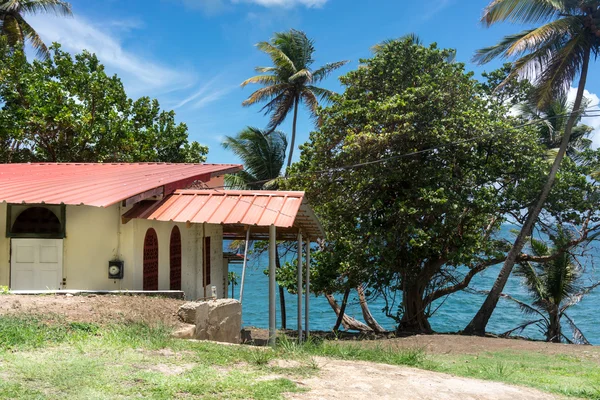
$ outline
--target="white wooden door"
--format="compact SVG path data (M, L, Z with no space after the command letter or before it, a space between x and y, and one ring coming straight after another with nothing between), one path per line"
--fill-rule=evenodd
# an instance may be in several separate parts
M11 239L11 290L55 290L61 288L62 279L63 239L15 239Z

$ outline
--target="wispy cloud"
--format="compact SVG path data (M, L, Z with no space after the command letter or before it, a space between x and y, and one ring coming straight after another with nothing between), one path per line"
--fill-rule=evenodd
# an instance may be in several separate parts
M194 76L189 72L168 66L128 50L123 45L118 32L139 28L143 23L136 19L91 22L85 18L77 15L72 18L57 18L47 14L30 16L30 22L42 37L46 43L59 42L65 50L72 52L79 52L85 49L97 55L100 60L110 71L118 74L123 80L129 92L133 94L149 94L188 86Z
M427 11L424 13L422 18L424 21L429 20L449 6L455 0L434 0L433 2L429 2L424 6L427 7Z
M321 7L326 4L329 0L179 0L187 7L195 9L199 9L209 14L213 14L225 11L231 9L236 5L241 3L252 4L268 8L292 8L297 6L301 6L309 8L316 8Z
M591 127L595 130L589 135L593 143L593 148L600 148L600 99L597 94L591 93L587 90L584 91L584 96L588 99L589 103L586 110L587 114L593 114L593 117L585 117L582 119L582 123ZM577 88L571 88L568 94L568 101L573 102L576 96Z
M240 86L236 85L224 85L220 83L223 74L220 74L207 81L198 88L190 95L172 107L175 109L179 109L185 106L191 106L192 109L199 109L219 100Z

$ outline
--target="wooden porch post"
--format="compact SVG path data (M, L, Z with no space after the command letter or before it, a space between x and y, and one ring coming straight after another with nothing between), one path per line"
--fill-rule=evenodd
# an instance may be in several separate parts
M305 305L305 326L306 332L305 336L307 340L310 336L309 323L309 316L310 294L310 249L311 251L310 243L310 239L308 236L306 239L306 276L305 280L306 284Z
M303 334L302 325L302 303L303 281L303 272L302 243L303 245L302 237L302 233L301 231L298 232L297 253L298 251L297 263L297 301L298 305L297 312L297 319L298 341L300 344L302 341Z
M244 289L245 279L247 263L247 256L249 244L250 236L250 231L251 229L249 225L247 228L245 245L244 254L243 266L242 273L240 290L239 297L239 302L242 303L243 299L243 295Z
M275 225L270 225L269 230L269 345L275 348L276 340L276 288L276 229Z

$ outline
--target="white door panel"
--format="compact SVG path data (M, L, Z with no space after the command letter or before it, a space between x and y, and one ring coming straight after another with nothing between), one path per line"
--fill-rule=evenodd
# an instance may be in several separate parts
M11 239L11 289L16 290L55 290L61 288L62 280L62 269L63 239Z

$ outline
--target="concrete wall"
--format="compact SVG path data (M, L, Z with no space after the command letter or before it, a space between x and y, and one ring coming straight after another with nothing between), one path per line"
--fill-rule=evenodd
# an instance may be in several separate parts
M187 225L182 223L164 222L144 220L132 220L125 224L121 224L121 215L128 210L117 204L107 208L83 206L66 206L66 236L64 240L63 267L63 276L66 280L66 289L111 290L143 290L143 246L146 233L149 228L154 228L157 234L159 243L159 290L168 290L170 286L170 235L174 226L178 226L181 234L182 244L182 289L190 299L204 297L204 289L202 285L202 255L203 237L208 236L212 237L211 248L212 285L216 285L219 298L224 295L221 279L223 271L222 242L222 227L218 225ZM0 204L0 286L10 286L10 239L6 237L6 228L7 204ZM124 261L124 280L108 280L108 261L116 259ZM212 290L208 286L206 292L209 297Z

